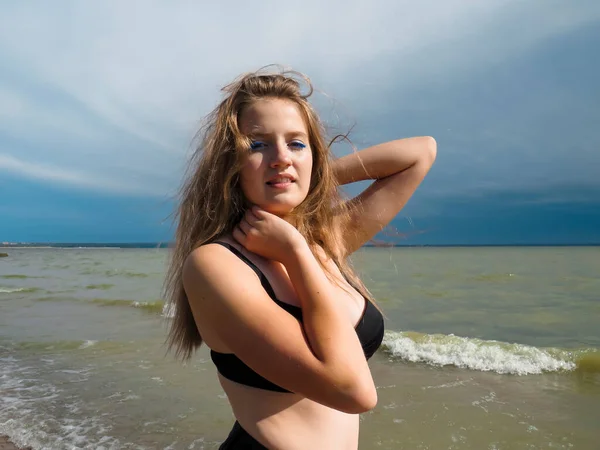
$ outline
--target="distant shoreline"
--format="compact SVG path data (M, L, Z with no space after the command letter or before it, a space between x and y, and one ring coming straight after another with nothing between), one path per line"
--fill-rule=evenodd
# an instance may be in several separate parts
M0 243L0 249L15 249L30 248L34 249L63 248L96 248L135 249L168 248L172 246L172 243L5 243ZM384 242L376 244L369 244L362 246L369 248L385 248L400 247L405 248L409 247L416 248L426 247L437 248L441 248L482 247L593 247L600 246L600 243L538 243L524 244L520 243L506 244L413 244L391 243Z

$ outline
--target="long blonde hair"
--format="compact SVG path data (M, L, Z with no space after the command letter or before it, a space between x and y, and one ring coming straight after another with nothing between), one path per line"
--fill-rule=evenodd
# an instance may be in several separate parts
M275 98L288 100L297 104L305 119L313 156L311 183L307 197L295 210L296 226L314 251L319 247L336 263L344 277L367 298L372 301L372 297L343 255L341 235L350 217L349 203L340 196L331 163L330 143L326 145L324 128L317 114L308 101L313 92L312 84L307 77L297 72L263 73L259 71L243 75L222 89L227 95L207 117L199 133L200 141L191 159L187 175L180 192L180 203L175 215L177 226L174 245L164 287L165 301L174 313L167 339L169 350L174 348L177 356L188 359L203 341L195 323L182 281L182 268L187 257L196 248L232 232L245 213L246 203L239 181L239 175L248 147L248 138L240 132L238 122L241 112L251 103L262 98ZM307 84L309 92L302 94L298 77Z

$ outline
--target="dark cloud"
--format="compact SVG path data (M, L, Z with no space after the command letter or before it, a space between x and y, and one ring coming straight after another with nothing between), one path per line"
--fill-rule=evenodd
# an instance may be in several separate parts
M433 135L438 140L438 159L425 189L440 194L471 194L475 191L493 191L520 187L524 189L558 186L566 183L600 185L600 136L596 130L600 117L600 60L594 56L600 45L600 25L594 23L543 42L517 57L504 59L501 63L483 59L480 65L469 65L470 69L459 77L452 73L446 78L442 69L435 76L429 73L430 85L424 83L413 89L406 89L402 80L402 70L398 68L398 84L371 91L372 97L360 97L363 107L356 119L355 142L361 146L384 140L413 135Z
M449 196L445 200L432 201L425 215L410 213L418 209L419 196L415 196L407 207L378 239L403 245L495 245L528 244L533 245L600 244L600 188L571 186L558 189L531 190L529 191L517 190L492 193L479 197ZM395 235L396 229L401 235Z
M99 243L130 242L168 242L172 237L170 214L173 209L173 203L171 198L113 195L74 189L58 185L53 186L8 175L0 179L0 191L2 198L0 205L0 241L41 242L95 242Z

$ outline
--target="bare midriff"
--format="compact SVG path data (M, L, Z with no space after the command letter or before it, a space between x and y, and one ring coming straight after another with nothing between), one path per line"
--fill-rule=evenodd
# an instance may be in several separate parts
M294 450L318 449L345 450L354 450L358 449L359 425L359 415L346 413L327 407L297 394L268 391L247 386L231 381L219 375L219 380L229 400L234 415L242 427L269 449Z

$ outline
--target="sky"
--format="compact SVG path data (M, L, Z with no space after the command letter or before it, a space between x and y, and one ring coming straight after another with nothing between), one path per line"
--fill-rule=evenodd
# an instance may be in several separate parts
M275 63L307 73L317 89L313 99L331 133L351 131L350 138L358 149L384 141L418 135L432 135L438 142L437 162L408 204L378 239L411 245L600 244L600 58L600 3L595 0L534 0L358 1L350 0L278 2L111 1L87 2L4 2L0 4L0 242L169 242L174 234L171 214L199 123L221 98L220 88L239 75ZM342 143L332 150L338 157L352 150ZM347 187L351 196L365 187L365 182Z

